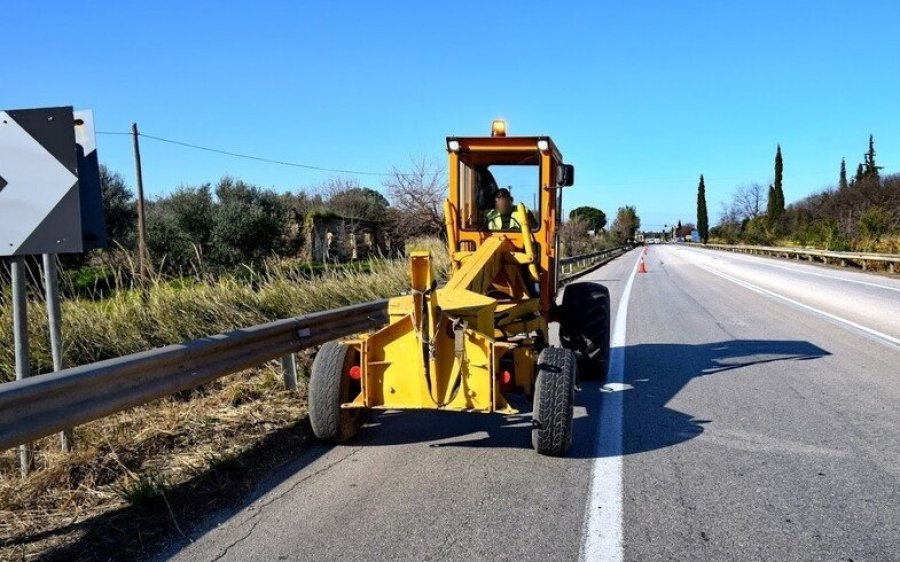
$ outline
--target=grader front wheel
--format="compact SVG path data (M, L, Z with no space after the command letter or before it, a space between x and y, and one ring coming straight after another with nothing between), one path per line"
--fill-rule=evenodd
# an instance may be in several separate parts
M349 373L351 368L357 363L357 353L353 348L340 342L333 341L325 344L317 352L311 368L309 387L309 416L314 434L320 439L334 443L341 443L350 439L356 434L361 423L361 410L340 408L342 403L351 401L358 392L359 382L352 379Z
M538 453L550 456L564 456L572 443L574 394L577 371L577 358L574 352L565 348L549 347L541 351L538 360L533 409L532 445Z

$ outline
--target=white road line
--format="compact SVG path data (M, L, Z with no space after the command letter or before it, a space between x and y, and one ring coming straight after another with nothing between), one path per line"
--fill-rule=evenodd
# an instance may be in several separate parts
M623 558L623 517L622 494L623 483L622 462L623 436L623 385L625 365L626 326L628 302L640 257L639 255L626 284L618 308L612 334L609 370L601 401L601 413L595 446L595 457L592 468L590 494L582 543L581 559L587 561L620 562Z
M884 343L892 344L893 346L900 347L900 339L857 323L850 320L811 306L753 284L733 277L729 275L715 270L705 265L695 262L696 266L708 272L758 293L771 298L782 301L822 316L835 322L854 329L872 337L877 341Z
M763 256L749 256L745 254L733 254L728 257L741 256L734 261L742 261L742 258L748 258L744 263L752 262L752 263L780 269L792 272L845 282L863 285L885 290L900 292L900 287L894 287L871 282L864 281L819 273L806 270L806 268L818 267L818 266L799 263L793 265L801 267L792 267L770 262L778 258L761 259L753 260L754 257L759 258ZM690 249L695 252L701 252L704 250Z

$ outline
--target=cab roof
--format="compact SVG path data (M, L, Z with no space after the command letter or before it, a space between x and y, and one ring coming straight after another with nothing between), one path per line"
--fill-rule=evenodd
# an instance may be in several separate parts
M473 153L509 152L514 153L532 152L536 154L540 152L538 148L538 141L546 141L548 145L548 151L551 152L557 162L563 162L562 156L558 148L549 136L499 136L465 137L448 136L446 139L448 144L448 152L450 141L457 141L459 145L458 154Z

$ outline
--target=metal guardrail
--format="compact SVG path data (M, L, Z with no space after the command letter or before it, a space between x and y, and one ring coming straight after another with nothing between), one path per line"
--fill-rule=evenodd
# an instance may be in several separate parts
M161 398L202 385L223 376L256 366L331 340L381 326L388 322L387 299L269 323L42 375L0 384L0 451Z
M586 273L594 267L605 263L627 251L628 247L624 246L620 246L597 252L561 259L559 261L560 282L566 282Z
M851 264L860 266L862 270L867 270L871 262L885 263L890 273L900 272L900 255L892 254L845 252L811 249L742 245L710 244L701 245L691 244L696 246L754 255L765 255L789 259L793 258L798 260L805 259L810 262L817 261L827 264L832 263L846 267Z
M387 299L267 323L212 336L15 381L0 384L0 450L4 450L165 397L196 387L222 377L281 358L286 372L293 369L291 358L293 353L342 337L384 325L389 321ZM560 279L564 283L581 275L625 252L626 246L560 260L561 271L567 268L571 274Z

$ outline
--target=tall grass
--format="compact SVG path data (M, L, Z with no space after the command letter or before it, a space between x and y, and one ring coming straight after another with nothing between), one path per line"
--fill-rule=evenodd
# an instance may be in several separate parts
M248 267L244 275L222 277L214 281L197 278L172 279L160 277L152 279L146 302L139 291L129 286L116 287L109 297L97 300L84 298L64 299L61 305L63 326L64 361L67 366L80 365L269 321L397 295L409 287L409 266L405 260L375 259L359 265L327 267L315 276L310 276L307 264L286 260L271 260L258 268ZM40 296L34 295L30 300L28 319L33 374L52 370L45 305ZM0 300L0 383L14 379L14 360L11 309L8 297ZM431 249L439 275L445 275L449 265L446 249L438 240L422 239L412 243L409 247Z

